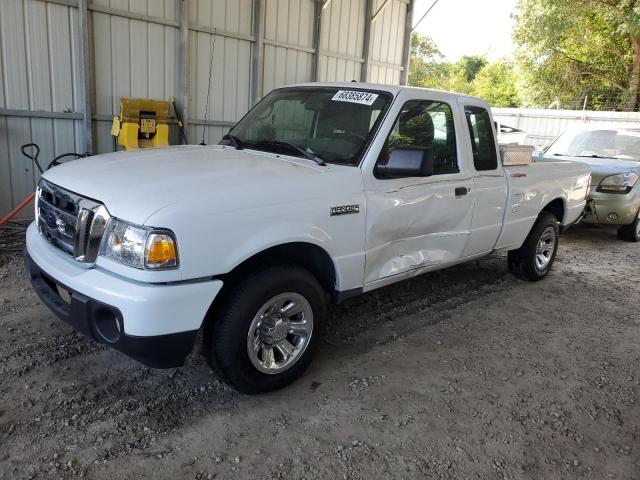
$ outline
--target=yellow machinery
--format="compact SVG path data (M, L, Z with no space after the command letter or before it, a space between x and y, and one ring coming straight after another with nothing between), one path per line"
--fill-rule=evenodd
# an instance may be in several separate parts
M142 99L134 98L120 98L120 116L113 119L111 134L117 138L118 144L128 150L143 148L169 146L169 118L171 102L163 100Z

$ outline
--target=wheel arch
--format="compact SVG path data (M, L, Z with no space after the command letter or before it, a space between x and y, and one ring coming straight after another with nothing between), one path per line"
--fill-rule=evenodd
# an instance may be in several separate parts
M306 269L315 276L331 300L335 301L339 293L336 287L338 271L335 263L327 251L318 245L309 242L297 241L284 243L266 248L245 259L237 265L230 272L216 277L223 281L223 287L212 303L204 319L205 325L212 319L216 318L229 295L233 290L233 285L258 269L263 269L273 265L284 264L296 264Z
M565 202L563 198L558 197L553 200L549 202L542 208L541 212L548 212L554 215L562 228L564 221L566 210Z
M233 280L244 275L257 268L263 268L270 265L286 263L299 265L310 271L318 280L330 296L335 291L338 278L337 268L332 258L325 249L313 243L300 241L279 244L266 248L245 259L231 270L228 274L223 275L223 280Z

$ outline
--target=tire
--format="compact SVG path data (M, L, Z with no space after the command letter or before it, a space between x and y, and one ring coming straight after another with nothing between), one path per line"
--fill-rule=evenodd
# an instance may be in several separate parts
M623 226L618 229L618 237L621 239L633 242L640 242L640 210L632 224Z
M231 286L231 293L227 295L217 318L212 318L204 328L204 352L210 366L218 371L224 381L242 393L255 394L276 390L285 387L299 378L313 359L319 344L319 335L326 312L326 295L317 279L305 269L292 265L266 267ZM287 308L290 312L301 311L288 317Z
M522 246L517 250L508 251L508 263L509 269L513 275L521 279L529 281L538 281L545 277L552 267L557 251L559 239L559 231L558 222L554 215L548 212L542 212L539 216ZM537 251L540 244L541 250Z

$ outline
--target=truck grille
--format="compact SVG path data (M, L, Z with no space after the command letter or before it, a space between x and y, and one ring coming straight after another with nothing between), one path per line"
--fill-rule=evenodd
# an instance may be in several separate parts
M36 220L39 232L52 245L81 262L92 264L97 257L101 239L110 216L105 207L100 203L61 188L42 179L41 179L38 186L36 196Z

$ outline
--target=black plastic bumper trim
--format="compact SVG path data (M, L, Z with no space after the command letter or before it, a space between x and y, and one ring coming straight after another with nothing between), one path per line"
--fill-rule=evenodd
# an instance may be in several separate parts
M336 291L333 296L333 302L338 305L342 304L349 299L362 295L363 291L363 287L359 287L353 289L341 291Z
M195 342L198 330L155 336L144 337L127 335L123 333L119 334L116 339L111 340L101 332L98 326L98 314L106 310L113 315L115 321L119 323L119 332L124 332L123 318L120 310L113 306L97 301L69 288L42 270L33 260L25 249L24 254L27 271L33 288L45 305L49 308L62 320L70 325L76 330L93 340L111 347L149 367L158 368L172 368L184 365L185 358L191 351ZM60 297L56 285L68 291L72 302L68 303Z

